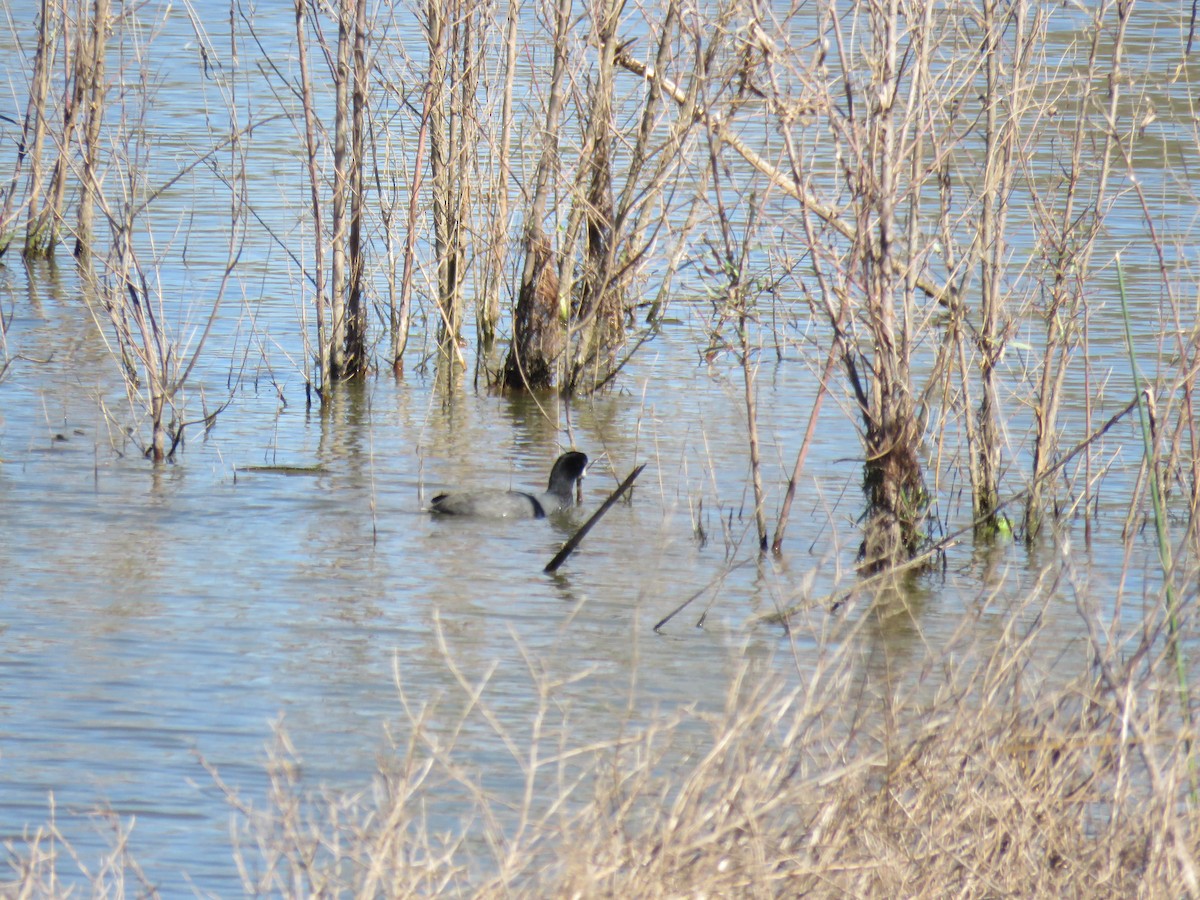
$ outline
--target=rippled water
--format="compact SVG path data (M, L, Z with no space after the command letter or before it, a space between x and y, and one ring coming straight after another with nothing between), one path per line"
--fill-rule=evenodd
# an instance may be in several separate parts
M5 784L0 830L9 835L45 819L51 790L63 815L102 806L138 819L131 847L165 886L185 871L200 883L232 886L225 806L196 760L200 754L233 783L261 789L263 749L272 723L282 714L313 782L358 789L370 780L385 724L399 716L393 666L418 698L457 689L436 645L435 617L458 665L477 675L500 662L490 697L520 728L532 698L520 648L563 676L594 672L577 690L599 740L618 722L635 666L645 708L724 696L728 649L746 642L739 623L766 602L751 569L730 576L704 630L682 625L657 638L649 627L683 599L722 573L728 558L721 525L732 513L735 539L746 539L739 422L724 378L679 360L683 375L663 397L621 392L573 410L576 443L623 475L637 462L650 460L631 504L617 506L555 577L540 571L581 518L502 524L435 520L422 512L422 497L446 483L540 484L557 450L556 429L532 405L468 393L448 399L417 377L397 386L381 378L328 417L304 411L300 393L282 413L256 396L230 407L206 440L194 437L177 464L154 471L140 457L114 455L108 422L66 371L61 386L45 376L60 364L20 361L3 386L4 423L0 477L0 588L4 596L0 764ZM234 471L265 462L321 466L319 473L291 475ZM589 480L585 506L594 508L615 483L602 464ZM30 351L23 305L10 326L9 345ZM694 537L691 506L713 536L703 548ZM780 636L751 633L753 652L769 652ZM797 542L818 539L800 523ZM804 497L806 515L821 501Z
M0 669L0 834L12 837L26 824L44 822L52 792L63 829L85 850L104 845L79 815L102 806L137 821L130 844L137 859L165 889L180 889L183 875L224 894L238 889L227 840L230 809L198 762L200 755L229 783L261 799L271 724L282 718L303 762L306 783L356 791L369 785L387 726L403 730L394 673L413 698L462 697L438 644L442 634L454 662L473 678L498 666L486 697L517 733L526 729L536 698L523 653L560 679L588 675L561 695L581 711L580 742L610 738L631 709L635 720L682 703L720 706L738 659L747 653L767 660L788 644L778 628L746 625L752 616L820 588L854 563L858 472L845 419L831 407L794 509L786 560L728 570L731 562L753 559L753 529L737 372L697 365L681 325L678 340L665 334L628 375L628 388L571 409L575 445L604 461L586 482L584 509L565 519L501 524L437 520L422 512L422 500L444 484L541 484L558 447L556 427L533 404L468 392L449 397L421 378L375 380L327 414L305 411L299 382L285 386L288 406L252 390L222 414L209 436L194 435L177 463L155 470L136 455L116 456L111 429L84 385L103 371L22 358L4 384L0 479L0 593L3 597ZM762 402L771 415L766 454L773 510L812 401L812 383L801 362L789 359L762 372ZM952 553L952 575L928 584L918 627L893 629L878 638L901 657L947 638L976 594L977 562ZM541 570L582 517L638 462L649 462L630 503L616 506L554 577ZM518 772L494 738L479 734L478 762L519 788ZM1079 637L1072 603L1065 598L1048 610L1046 628L1069 642ZM26 306L16 302L9 346L37 357ZM1010 548L998 575L1020 597L1025 555ZM719 584L656 635L652 625L709 584ZM321 467L305 475L236 471L263 463ZM1092 569L1094 579L1115 579L1120 556Z
M709 306L680 297L669 325L632 360L617 391L570 406L443 389L429 370L345 390L326 411L305 407L298 298L279 245L253 245L239 272L251 302L235 297L194 378L191 413L232 400L209 433L192 426L177 463L154 469L122 430L137 420L123 404L120 377L68 267L25 269L10 253L0 278L8 370L0 392L0 839L47 821L52 794L59 825L85 857L110 845L92 811L108 809L133 826L130 848L153 882L168 892L240 890L229 846L230 806L200 762L214 766L226 783L261 802L272 724L282 719L302 761L305 784L366 790L390 728L404 730L396 679L414 699L463 695L441 647L470 679L493 671L486 699L516 734L527 730L536 700L526 656L556 679L587 675L560 693L578 712L579 742L609 738L622 722L688 703L720 705L740 660L749 656L784 672L804 669L804 638L793 656L780 629L750 623L754 615L825 589L853 566L860 509L858 443L850 412L829 397L793 512L786 559L756 564L740 371L730 359L699 360ZM950 551L946 571L916 586L916 620L878 631L867 649L914 657L948 638L972 603L995 589L1019 597L1054 548L973 550L964 544ZM450 484L542 485L553 457L570 442L600 460L586 486L583 509L561 520L503 524L435 520L422 511L425 497ZM796 349L804 317L794 310L782 359L765 353L758 374L769 501L774 512L816 396L815 364ZM162 274L176 309L176 333L195 336L216 283L220 211L189 209L191 262ZM1074 559L1100 597L1117 590L1125 560L1120 534L1130 483L1117 474L1109 479L1090 549L1073 535ZM541 571L560 544L629 470L648 461L631 502L615 507L556 576ZM471 733L468 751L502 790L520 788L519 773L493 734ZM1065 648L1080 637L1073 600L1064 593L1043 611L1047 632ZM1114 315L1103 315L1114 339L1096 344L1104 374L1123 379ZM1018 399L1022 359L1007 360L1013 429L1029 415ZM1155 561L1140 544L1123 587L1136 595ZM1102 445L1122 465L1141 451L1126 427ZM185 85L167 78L160 90L165 105L186 105ZM172 18L160 39L190 48L187 24ZM963 516L958 488L940 485L946 515ZM656 635L651 626L697 592L698 599ZM1082 408L1085 386L1068 386L1068 422ZM272 172L264 170L259 212L284 213L268 199ZM1142 337L1153 343L1164 330L1150 315ZM314 468L294 474L246 469L270 465Z

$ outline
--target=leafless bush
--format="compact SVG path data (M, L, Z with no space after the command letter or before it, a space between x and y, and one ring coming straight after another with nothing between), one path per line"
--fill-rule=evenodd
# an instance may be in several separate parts
M761 208L756 233L743 236L759 249L746 276L770 271L764 295L802 297L823 328L816 333L820 357L838 360L862 436L867 503L862 550L867 570L912 557L945 522L930 521L943 478L969 478L972 518L980 538L1012 533L1013 521L1003 510L1015 493L1000 484L1014 457L1029 453L1034 465L1021 486L1026 538L1036 538L1047 508L1064 509L1052 476L1062 468L1060 410L1065 389L1093 377L1082 354L1097 269L1095 252L1113 206L1113 166L1155 117L1148 86L1159 74L1152 59L1131 54L1126 33L1132 4L1119 0L1070 11L1031 4L823 3L765 7L749 0L730 0L679 31L698 47L696 60L680 54L653 62L626 51L618 64L654 84L706 130L726 177L710 184L711 221L748 223ZM1002 367L1021 322L1042 322L1034 354L1041 359L1012 383ZM1032 441L1014 449L1010 421L1030 416ZM1087 473L1079 480L1085 506L1094 482ZM1149 207L1145 224L1164 258ZM1065 15L1077 40L1060 42ZM1090 450L1077 465L1091 474ZM1085 427L1093 429L1090 388ZM1164 264L1163 290L1173 293Z

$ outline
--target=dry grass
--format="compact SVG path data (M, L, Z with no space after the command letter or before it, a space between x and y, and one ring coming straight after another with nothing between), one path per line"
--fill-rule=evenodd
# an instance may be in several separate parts
M1052 585L1008 613L998 636L993 607L985 628L978 608L949 643L905 664L905 676L891 677L880 638L903 611L879 606L834 621L820 613L794 668L746 664L719 710L680 710L599 744L581 745L567 696L576 680L558 683L528 659L534 712L527 723L502 722L488 706L488 678L471 681L446 657L462 689L461 702L413 702L398 678L405 722L370 796L332 796L301 785L294 750L281 732L272 757L270 802L257 808L226 792L239 814L236 855L247 894L283 895L533 897L1017 896L1160 897L1196 894L1197 816L1188 806L1187 738L1151 626L1121 645L1079 606L1088 638L1067 652L1041 631L1045 604L1062 604L1062 586ZM0 890L6 897L61 894L57 869L77 865L105 897L148 893L147 881L124 852L119 828L111 856L92 871L73 855L51 825L38 840L10 849L11 874ZM483 722L509 755L508 772L482 771L464 736ZM525 787L500 796L489 790L499 774Z

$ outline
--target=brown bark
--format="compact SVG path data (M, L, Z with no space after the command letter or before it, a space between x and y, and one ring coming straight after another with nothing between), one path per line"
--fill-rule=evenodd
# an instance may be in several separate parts
M549 241L544 235L540 235L531 242L529 255L533 262L533 279L521 288L514 319L514 339L505 365L504 384L511 389L537 389L554 384L556 364L566 345L565 325L558 304L559 281Z

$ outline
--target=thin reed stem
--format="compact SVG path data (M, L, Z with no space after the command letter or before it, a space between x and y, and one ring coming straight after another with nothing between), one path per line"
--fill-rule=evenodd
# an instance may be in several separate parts
M1193 721L1187 660L1180 638L1179 610L1172 548L1156 450L1156 423L1152 414L1153 394L1150 388L1143 386L1134 343L1123 268L1118 254L1116 265L1126 346L1129 358L1142 438L1144 456L1153 511L1156 541L1162 574L1168 626L1168 651L1174 661L1181 715L1188 726L1190 735ZM1185 745L1191 779L1191 798L1194 805L1200 800L1200 774L1193 752L1190 736Z

